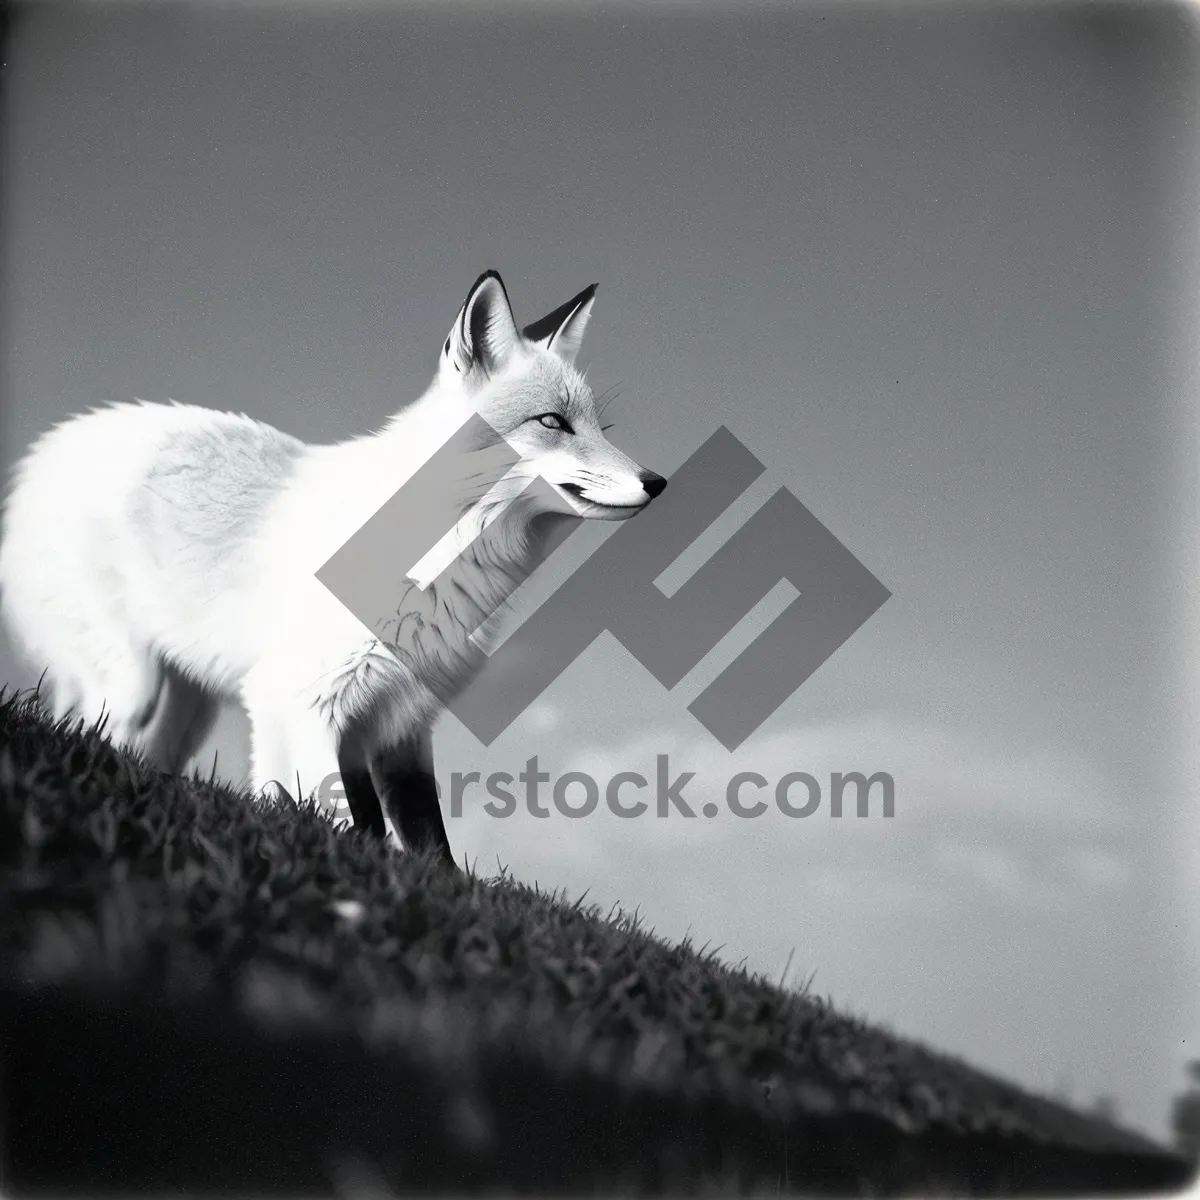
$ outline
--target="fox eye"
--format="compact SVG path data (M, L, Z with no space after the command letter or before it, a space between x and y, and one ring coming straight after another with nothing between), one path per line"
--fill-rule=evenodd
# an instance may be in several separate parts
M543 427L564 432L570 434L574 432L571 426L564 417L557 413L550 412L541 415L535 418Z

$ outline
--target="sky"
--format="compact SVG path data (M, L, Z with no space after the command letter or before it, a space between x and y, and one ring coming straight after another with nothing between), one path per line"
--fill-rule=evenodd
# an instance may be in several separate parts
M662 935L721 945L724 959L799 983L854 1011L1018 1081L1087 1102L1110 1094L1128 1122L1162 1136L1185 1059L1200 1055L1183 887L1180 814L1198 799L1179 783L1177 614L1191 587L1179 514L1188 487L1178 445L1186 370L1179 253L1191 231L1198 42L1184 14L1168 6L554 7L206 6L35 6L14 27L5 63L3 467L50 423L93 405L135 397L242 411L315 443L366 433L425 389L466 290L485 268L500 270L521 324L539 317L594 281L600 286L580 361L596 391L617 388L610 439L639 462L667 476L723 424L763 461L764 475L659 582L670 592L781 486L791 490L892 591L892 598L732 755L686 709L794 593L783 584L671 692L606 633L490 747L446 715L435 739L438 771L520 771L533 753L548 773L653 773L665 753L697 809L741 769L775 780L789 772L886 771L895 779L895 815L668 819L489 817L469 797L448 831L458 857L641 913ZM570 540L519 596L517 624L614 529L592 525ZM235 780L246 770L245 719L230 709L201 758ZM0 679L25 687L39 672L2 641Z

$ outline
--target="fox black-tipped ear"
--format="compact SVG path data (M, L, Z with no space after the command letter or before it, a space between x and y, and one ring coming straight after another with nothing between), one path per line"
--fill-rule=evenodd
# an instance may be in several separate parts
M473 286L443 347L443 356L464 375L476 366L487 375L502 367L519 342L520 337L502 280L497 272L490 270L479 277Z
M580 348L584 331L589 320L598 284L593 284L569 301L538 321L526 326L522 332L526 339L556 353L569 364L573 364Z

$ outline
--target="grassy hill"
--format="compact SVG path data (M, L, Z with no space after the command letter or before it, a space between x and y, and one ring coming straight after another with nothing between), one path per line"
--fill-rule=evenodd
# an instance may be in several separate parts
M236 790L201 780L163 776L115 750L98 732L49 722L29 696L0 701L0 906L4 1173L9 1191L212 1189L338 1195L434 1190L601 1191L794 1190L876 1195L939 1190L993 1194L1164 1189L1183 1183L1188 1166L1154 1142L1033 1095L719 961L687 944L667 944L625 914L608 914L505 878L452 877L432 863L337 829L313 807L256 806Z

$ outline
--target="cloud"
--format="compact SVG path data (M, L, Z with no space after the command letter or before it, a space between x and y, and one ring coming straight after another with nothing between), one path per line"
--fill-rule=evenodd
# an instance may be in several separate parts
M525 717L527 732L554 731L553 743L537 742L538 766L552 777L538 791L551 816L536 820L523 811L524 788L516 786L521 809L502 822L481 813L482 790L467 794L460 837L473 845L504 843L517 862L570 877L573 869L615 854L671 863L671 875L684 887L714 886L713 879L767 871L782 881L803 874L802 888L818 888L826 898L844 890L835 879L847 879L870 895L889 888L894 901L928 909L948 897L1025 908L1033 904L1075 909L1096 895L1117 896L1130 880L1131 868L1120 839L1129 811L1095 765L1069 749L1036 746L1015 751L976 733L915 722L884 712L750 738L732 754L702 731L659 728L617 745L589 741L585 728L572 728L569 715L548 706ZM894 780L895 816L883 817L882 784L872 786L866 819L857 815L855 786L845 789L841 819L831 816L831 781L836 773L887 774ZM569 772L585 772L597 782L601 803L587 818L573 820L555 810L550 795L554 780ZM787 815L776 806L776 785L796 771L811 774L821 790L818 808L806 819ZM621 819L605 809L607 783L622 772L636 772L649 782L643 791L627 785L622 801L646 800L649 810L634 820ZM656 778L661 758L670 781L693 774L680 793L695 816L656 814ZM727 806L727 784L743 771L764 776L768 786L743 785L742 804L765 801L768 807L756 819L740 818ZM501 762L495 748L470 754L471 770L521 772L526 760ZM808 791L798 783L788 793L793 804L803 803ZM707 804L718 806L712 818L702 815Z
M975 825L989 818L1028 821L1044 827L1111 829L1123 823L1127 810L1097 767L1076 752L1054 747L1035 747L1019 750L968 731L915 722L885 712L854 719L795 728L751 739L731 754L703 732L684 736L666 726L620 744L589 742L586 729L562 729L556 747L542 753L542 762L555 761L557 770L582 770L602 781L623 770L653 774L658 755L668 755L672 771L685 770L696 773L695 791L722 794L729 779L738 772L755 771L774 783L788 772L805 771L826 782L834 772L888 773L896 782L897 808L910 816L960 818Z

